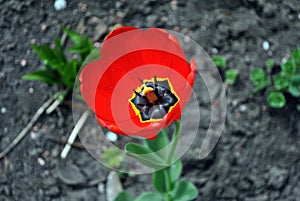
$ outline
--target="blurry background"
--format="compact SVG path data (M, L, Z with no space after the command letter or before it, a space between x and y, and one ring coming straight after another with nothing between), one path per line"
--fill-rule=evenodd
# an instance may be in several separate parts
M114 1L97 0L81 1L77 0L67 1L66 8L57 11L54 7L54 1L39 0L0 0L0 92L1 96L0 107L0 151L8 146L14 138L28 124L37 108L59 89L37 82L21 80L22 75L40 69L42 65L30 47L31 43L52 45L55 37L62 37L61 24L88 35L95 42L102 42L105 36L115 24L129 25L139 27L158 27L175 31L190 37L203 47L211 55L220 55L226 57L228 66L239 71L237 83L227 89L228 113L224 133L213 153L204 160L197 159L197 144L194 145L184 158L184 169L183 176L194 183L200 191L198 200L207 201L267 201L271 200L286 201L300 201L300 116L293 103L281 110L268 109L262 93L254 94L252 85L249 79L249 72L255 67L263 66L267 58L273 58L278 65L284 57L300 43L300 4L298 0L280 1L249 0L217 1L204 0L166 1L151 0L137 1L130 0ZM69 101L67 102L50 115L43 115L33 127L23 141L5 157L0 162L0 200L93 200L106 201L106 181L109 170L91 157L78 140L65 161L59 158L60 153L74 125ZM150 181L151 175L122 177L121 181L124 188L135 196L151 188ZM210 114L207 108L211 105L207 97L202 97L200 103L202 120L199 130L208 128Z

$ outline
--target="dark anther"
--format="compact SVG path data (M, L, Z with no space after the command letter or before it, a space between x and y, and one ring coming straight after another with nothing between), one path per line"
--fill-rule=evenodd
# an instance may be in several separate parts
M164 115L168 113L171 107L175 105L178 101L178 99L176 95L172 93L170 89L170 85L167 79L166 80L158 81L156 77L155 75L152 83L148 81L142 82L145 86L152 88L152 92L150 91L146 92L145 91L146 95L142 95L145 88L146 87L142 87L140 92L136 92L134 89L134 93L137 95L132 99L130 100L140 112L140 116L143 121L146 121L152 119L161 119L165 116ZM153 93L154 91L155 95L148 94L147 93ZM152 98L154 97L156 99L149 99L148 101L148 98Z
M142 97L142 95L134 90L133 90L136 95L140 97Z
M155 74L154 76L154 84L156 88L158 85L157 79Z

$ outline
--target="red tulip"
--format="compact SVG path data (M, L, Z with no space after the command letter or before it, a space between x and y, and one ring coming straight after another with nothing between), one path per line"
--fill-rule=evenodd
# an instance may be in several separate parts
M80 74L81 88L81 92L88 106L93 110L100 125L107 128L115 133L130 136L140 136L150 139L154 139L160 130L170 125L174 120L178 120L184 107L190 98L195 77L196 67L193 58L190 65L186 60L183 50L176 37L164 30L155 28L151 28L143 30L128 26L115 29L107 36L102 46L101 55L101 59L92 62L85 66Z

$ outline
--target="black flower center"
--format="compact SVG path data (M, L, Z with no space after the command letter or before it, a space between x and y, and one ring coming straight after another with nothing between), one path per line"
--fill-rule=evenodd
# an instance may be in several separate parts
M129 100L135 112L139 115L142 122L149 122L160 120L169 112L170 112L175 105L179 102L179 98L174 91L172 86L167 78L157 78L155 77L150 80L146 80L142 81L142 85L135 90L132 96Z

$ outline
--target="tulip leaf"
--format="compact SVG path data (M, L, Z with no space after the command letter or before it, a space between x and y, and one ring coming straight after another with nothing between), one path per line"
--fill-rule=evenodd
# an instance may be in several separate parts
M170 177L172 184L176 182L179 178L181 174L182 170L182 164L181 160L177 160L176 162L172 164L169 168L170 173Z
M114 200L115 201L130 201L134 200L133 196L131 196L128 192L124 191L120 193L119 194Z
M145 145L150 148L153 152L156 152L167 146L169 143L168 135L167 134L165 130L166 129L162 130L158 133L158 134L154 140L145 140Z
M177 183L176 184L172 192L174 198L173 201L190 201L196 198L197 198L198 194L198 190L196 188L191 182L185 181L181 181Z
M147 192L148 193L144 193L135 199L134 201L164 201L163 196L160 194L159 193Z
M166 162L157 155L150 149L144 146L137 144L131 143L127 143L125 147L125 150L127 154L136 159L143 164L149 167L156 168L160 168L160 169L166 166Z
M171 187L171 189L172 189L179 178L181 174L182 168L182 162L179 160L178 160L169 167L166 168L158 171L154 172L152 178L152 182L153 186L157 191L162 193L167 191L166 187L165 185L167 181L165 180L166 176L166 171L169 178Z
M54 72L46 70L38 70L40 71L31 72L33 73L25 74L22 78L22 79L27 80L36 80L44 82L51 85L59 82L59 80L58 76L56 76Z
M152 174L152 184L156 191L157 190L159 192L163 193L167 190L165 185L166 181L165 179L165 175L164 171L166 171L166 169L162 169L162 170L157 171Z

